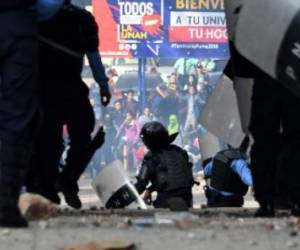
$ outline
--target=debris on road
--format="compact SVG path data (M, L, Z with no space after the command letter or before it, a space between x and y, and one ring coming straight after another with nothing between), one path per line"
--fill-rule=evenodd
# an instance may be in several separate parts
M186 212L159 212L155 214L155 223L160 226L176 226L181 229L185 229L194 227L199 225L199 216Z
M135 244L131 242L121 241L105 241L98 243L94 241L91 241L85 244L72 246L70 247L65 247L61 249L64 250L129 250L134 248L135 246Z
M43 230L47 229L49 226L48 222L46 221L40 221L39 223L39 227Z
M4 229L0 231L0 236L9 236L11 233L12 232L8 229Z
M299 244L297 242L293 241L289 241L288 243L287 241L287 247L290 248L294 248L298 247Z
M58 213L58 206L53 203L47 199L39 195L28 193L27 193L20 196L19 203L20 210L22 214L26 219L30 221L41 220L47 220L51 218L56 216Z
M293 217L292 219L292 223L298 226L300 226L300 217Z
M133 225L135 227L152 227L154 225L154 221L155 222L153 218L150 218L143 217L139 218L135 218L131 219L131 225Z
M250 246L258 246L259 245L257 241L253 240L252 239L249 243Z

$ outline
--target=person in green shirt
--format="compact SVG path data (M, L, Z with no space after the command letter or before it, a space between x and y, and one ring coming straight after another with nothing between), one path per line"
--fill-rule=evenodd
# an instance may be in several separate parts
M169 135L172 135L180 132L179 129L180 131L180 126L177 116L174 114L170 115L169 118L168 131Z

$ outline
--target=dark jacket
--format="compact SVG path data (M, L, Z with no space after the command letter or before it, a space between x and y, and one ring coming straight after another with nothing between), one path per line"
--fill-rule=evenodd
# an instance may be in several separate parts
M24 9L28 8L36 3L36 0L1 0L0 3L0 11L7 10L13 10Z
M68 95L72 94L82 95L82 92L88 92L87 88L81 78L84 56L85 53L98 51L98 28L93 16L87 11L72 5L65 5L61 11L49 20L40 23L41 51L41 60L40 67L41 83L43 81L44 93L59 93L63 95L67 93Z

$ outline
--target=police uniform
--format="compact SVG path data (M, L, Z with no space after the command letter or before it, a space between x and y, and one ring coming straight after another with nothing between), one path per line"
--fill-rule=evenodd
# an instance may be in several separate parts
M84 54L91 52L98 52L98 28L93 17L89 12L70 4L65 4L61 10L52 18L40 24L41 51L40 64L40 71L43 95L42 100L44 115L42 130L39 139L36 165L38 169L38 180L39 192L56 203L60 202L59 197L57 195L57 189L63 192L67 203L76 208L81 208L81 203L77 195L79 191L77 182L86 167L87 155L92 156L90 149L91 139L91 134L94 128L94 113L88 97L89 91L87 87L81 78L81 73L83 65ZM60 176L58 167L60 158L64 148L62 136L62 127L66 123L70 140L70 148L67 156L66 163ZM105 74L102 80L107 81ZM54 184L58 180L56 188Z
M1 0L0 3L0 67L0 226L11 227L20 227L27 226L26 221L21 218L17 205L20 188L24 177L24 173L28 165L29 156L31 152L33 120L37 110L38 104L37 69L37 60L38 46L37 41L36 12L30 9L36 0Z
M205 193L207 200L207 207L240 207L243 205L244 201L243 197L245 196L248 190L248 185L253 183L252 182L251 174L248 183L245 183L240 175L243 175L235 168L234 164L241 164L248 169L248 164L246 163L247 155L244 153L236 149L228 149L218 153L208 164L204 164L204 173L206 178L209 179L209 185L205 186ZM246 172L250 174L250 170Z
M157 197L154 203L154 207L159 208L170 208L170 198L178 198L184 201L186 207L190 209L193 205L192 192L192 187L194 183L192 171L192 165L189 161L187 152L175 145L171 145L171 142L176 139L176 134L169 137L165 128L159 122L149 122L144 125L141 132L141 136L143 141L150 151L145 155L140 172L139 173L137 179L136 187L139 193L143 193L150 181L151 183L150 191L157 191Z
M254 141L251 152L251 163L253 174L255 197L260 205L257 216L274 216L274 203L278 197L291 202L295 207L294 212L300 214L300 197L299 193L300 187L298 179L300 175L299 165L300 161L299 155L300 149L300 121L298 118L300 115L300 99L279 83L261 71L257 70L254 80L253 94L252 99L252 107L250 128Z
M145 156L140 172L138 176L138 180L136 187L139 193L142 193L150 181L152 185L150 189L152 191L157 191L157 197L154 203L154 208L167 208L171 205L167 201L173 197L178 197L184 200L190 209L192 206L192 187L194 183L191 168L191 166L188 161L188 157L187 152L174 145L170 145L162 150L153 150Z

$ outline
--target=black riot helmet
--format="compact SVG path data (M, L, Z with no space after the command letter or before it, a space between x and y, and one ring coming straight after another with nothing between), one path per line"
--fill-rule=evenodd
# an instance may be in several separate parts
M178 134L178 133L171 135L169 135L167 130L161 123L153 121L154 122L149 122L144 125L141 131L140 136L144 144L150 149L159 149L169 145L170 144L175 140Z

